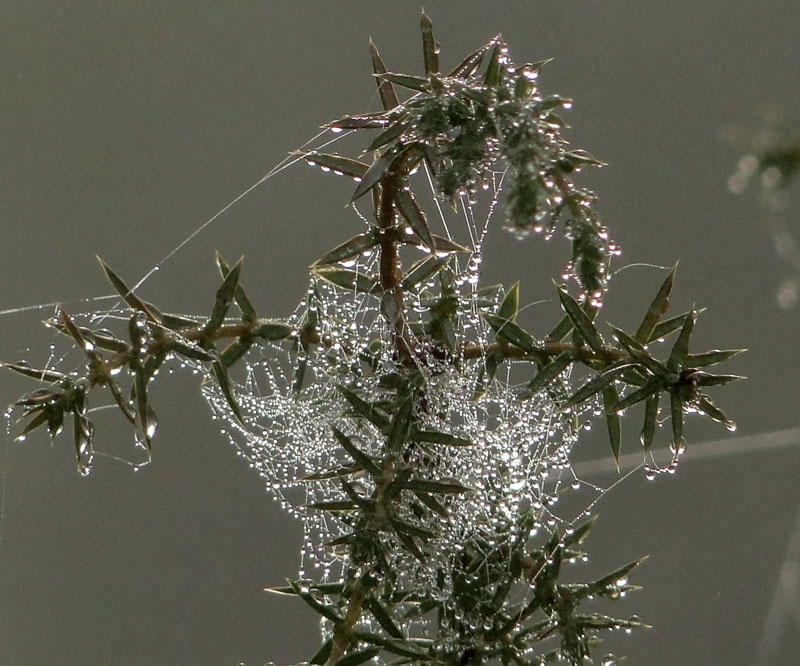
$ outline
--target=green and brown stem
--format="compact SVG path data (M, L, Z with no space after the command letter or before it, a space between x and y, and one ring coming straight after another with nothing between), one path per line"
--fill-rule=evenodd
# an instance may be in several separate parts
M401 272L396 235L389 232L394 226L396 214L393 193L397 185L397 176L389 173L380 180L380 204L377 214L378 227L383 230L380 245L379 277L383 295L382 314L393 328L393 342L398 358L406 365L413 365L414 357L413 344L409 338L404 316L404 302L401 284ZM391 299L391 305L386 301L387 297Z
M351 648L354 641L353 631L361 616L363 607L369 591L365 579L371 575L371 570L363 570L350 587L350 595L344 617L334 628L332 649L326 665L332 666ZM377 484L373 494L376 503L374 515L370 516L370 522L377 523L375 532L380 531L382 521L392 513L391 505L394 498L386 498L386 490L396 478L396 472L395 455L391 454L384 459L381 476Z

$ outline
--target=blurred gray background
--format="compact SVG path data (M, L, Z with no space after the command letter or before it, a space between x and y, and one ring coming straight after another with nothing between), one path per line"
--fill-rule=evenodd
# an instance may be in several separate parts
M311 2L61 2L1 0L0 18L0 310L61 300L73 311L87 309L76 298L109 293L93 255L99 254L131 282L333 117L376 108L367 45L372 35L391 70L420 71L419 4L384 0ZM726 124L758 125L760 108L768 102L800 116L800 6L795 2L731 2L725 0L519 2L427 1L446 68L500 31L517 63L555 57L540 77L543 91L574 97L569 140L610 164L584 180L600 194L600 209L624 253L615 266L638 262L668 265L681 259L674 307L706 306L695 336L698 351L711 346L751 348L725 369L751 378L714 395L740 426L735 438L798 426L798 310L781 310L774 296L782 275L755 195L732 196L725 185L741 153L720 139ZM78 477L69 438L51 444L43 432L20 444L3 440L0 527L0 665L250 665L308 659L317 647L316 621L301 603L262 592L296 572L301 528L282 513L216 429L191 377L174 376L155 386L160 422L152 465L140 471L100 458L91 477ZM595 535L587 544L598 572L650 553L633 580L646 589L615 605L617 613L641 615L654 628L611 639L597 654L628 654L630 664L754 664L800 499L800 447L693 460L692 444L728 435L703 418L688 420L689 450L676 476L648 483L640 472L602 499ZM218 280L212 251L246 258L243 282L262 314L287 315L305 290L306 267L326 250L357 232L359 221L343 207L351 191L344 182L298 166L268 181L196 238L147 282L141 293L165 310L207 313ZM553 297L550 278L567 260L563 243L519 242L497 229L483 260L487 282L522 280L524 302ZM53 312L49 309L0 315L0 359L45 362L51 338L38 322ZM603 316L631 328L664 274L631 268L614 281ZM800 644L797 598L768 663L794 665ZM130 453L131 433L120 421L98 434L97 448ZM9 403L32 386L8 373L0 375L0 403ZM531 312L530 327L544 334L558 314L554 304ZM584 460L608 455L598 435L579 445ZM638 423L630 423L622 447L636 452ZM595 570L576 567L568 573L575 581Z

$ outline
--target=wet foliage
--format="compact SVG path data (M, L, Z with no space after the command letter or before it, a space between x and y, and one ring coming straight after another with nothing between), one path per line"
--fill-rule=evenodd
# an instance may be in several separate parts
M443 74L431 22L422 14L423 75L390 72L373 44L370 56L383 110L341 117L328 124L332 131L366 136L359 156L303 150L295 158L356 181L349 202L364 212L365 229L326 253L311 268L308 294L292 317L262 318L243 285L241 260L233 265L217 255L221 283L205 317L166 314L142 299L102 260L103 272L128 309L118 332L62 311L49 324L81 350L86 361L77 373L7 362L4 366L40 384L14 404L21 410L21 439L42 428L57 438L69 419L79 470L87 474L92 465L94 428L90 418L89 397L106 390L150 459L158 421L148 390L165 364L181 364L202 371L209 403L255 467L278 491L303 486L308 501L286 506L304 518L325 572L320 580L303 575L272 591L297 597L320 617L323 639L309 663L351 666L365 662L448 665L582 663L593 655L599 633L647 626L638 617L616 618L592 609L593 599L616 600L637 587L627 582L639 559L588 583L563 582L565 563L587 558L581 547L594 521L560 520L552 509L583 414L601 414L613 458L620 458L623 417L642 403L637 429L646 460L663 420L671 424L672 470L685 449L684 416L697 411L733 430L734 424L709 397L708 390L740 378L709 370L742 350L692 351L691 339L699 310L667 315L676 269L666 276L634 331L599 326L598 319L609 285L609 264L618 251L595 209L595 194L574 183L582 169L602 165L585 151L570 149L562 135L569 99L541 94L538 81L546 62L514 64L501 37L495 37ZM520 285L485 287L479 283L480 245L474 238L456 239L431 221L429 181L437 208L467 208L487 192L505 212L505 226L518 236L562 234L571 244L566 281L553 287L562 312L545 331L528 331L519 323ZM284 386L275 373L261 399L230 378L229 368L275 351L289 359ZM665 354L653 351L664 338L672 339ZM510 382L509 369L525 380ZM650 463L649 474L664 470Z

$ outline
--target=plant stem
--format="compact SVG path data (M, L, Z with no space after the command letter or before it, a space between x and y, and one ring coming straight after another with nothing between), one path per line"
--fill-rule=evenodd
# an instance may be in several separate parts
M399 263L398 246L395 235L389 232L394 227L395 213L393 195L398 180L394 174L388 174L381 179L380 188L380 205L377 214L378 227L383 231L380 244L380 282L383 294L381 308L382 314L393 327L393 343L397 356L406 365L413 364L414 357L412 344L408 338L404 318L404 301L401 286L401 272Z
M331 652L327 662L327 666L333 666L344 654L348 650L352 643L351 631L361 616L362 607L366 597L362 579L357 579L353 585L346 612L342 622L335 627Z

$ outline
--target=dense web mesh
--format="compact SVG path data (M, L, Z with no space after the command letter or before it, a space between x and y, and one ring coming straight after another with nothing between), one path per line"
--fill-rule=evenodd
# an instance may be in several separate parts
M457 193L454 206L431 195L426 205L432 232L452 242L452 247L438 247L434 256L414 244L402 248L400 258L405 274L427 261L446 260L447 268L405 290L404 324L419 352L414 359L425 387L424 400L416 402L412 422L425 431L449 434L471 445L449 446L420 441L406 451L406 461L421 478L465 485L471 492L445 495L440 501L447 515L425 523L436 535L426 544L426 558L417 558L391 529L381 533L388 569L399 573L398 589L426 590L447 608L452 596L453 576L469 542L472 552L485 548L485 557L508 546L517 536L517 520L529 508L538 518L533 534L546 542L555 530L568 535L607 489L579 480L569 462L587 412L599 408L593 400L567 411L561 407L574 389L570 387L571 366L567 366L545 389L529 393L530 364L527 360L524 379L513 360L505 359L492 382L490 345L497 339L481 313L496 312L505 295L503 287L481 288L482 247L496 207L502 195L504 172L487 171L472 192ZM348 500L337 472L354 463L337 438L336 429L368 455L379 460L386 450L386 433L367 420L353 418L352 406L340 389L345 386L370 403L392 398L386 379L405 371L393 352L393 331L382 310L381 297L356 281L354 291L340 288L312 271L306 294L293 313L282 321L299 332L312 316L321 343L305 347L298 336L278 342L260 341L241 358L231 378L242 419L237 419L209 364L185 359L167 361L165 368L185 367L202 376L202 393L212 409L213 417L236 450L265 481L268 493L291 515L300 520L304 531L299 578L320 581L342 581L351 562L347 535L354 531L353 512L321 511L319 506ZM453 305L451 344L434 348L422 330L433 306L446 290ZM130 312L114 306L106 311L72 315L76 323L89 326L128 324ZM379 248L371 248L341 265L368 279L378 274ZM588 487L594 490L566 515L555 507L565 491ZM435 620L410 617L403 622L410 635L432 635ZM347 476L360 496L368 498L376 486L372 475L359 473ZM400 505L407 514L394 517L409 524L420 523L413 502ZM69 360L54 351L46 367L62 367ZM109 455L89 448L83 469L90 470L94 454ZM477 610L475 617L455 618L469 626L481 621ZM423 168L414 179L431 184L431 177ZM447 629L439 626L438 639L444 646L448 639ZM368 229L371 224L355 205L351 208ZM375 632L381 629L368 615L361 619ZM328 636L332 627L323 619L323 633Z
M556 532L568 536L610 488L589 483L572 464L572 452L591 412L598 417L603 409L595 398L568 410L562 407L575 388L571 383L572 366L567 366L544 390L529 393L530 361L524 378L513 361L506 359L492 382L487 381L493 362L489 347L497 338L481 313L496 313L505 293L502 287L481 288L482 247L496 207L503 195L503 172L487 171L472 192L457 192L455 207L431 195L426 206L433 232L454 244L432 256L419 246L403 247L401 257L404 273L433 260L447 260L447 269L405 291L404 324L421 353L414 358L425 386L424 400L415 405L414 423L429 432L448 433L471 446L441 446L434 442L416 442L405 461L423 478L468 486L469 493L448 495L441 501L448 515L428 524L436 536L427 543L424 561L414 555L391 529L381 533L389 570L399 572L398 590L426 590L447 609L453 590L453 574L464 568L465 544L484 549L486 560L515 540L518 517L530 508L538 519L532 535L545 543ZM312 316L322 344L304 348L298 335L293 340L255 344L234 368L234 393L243 418L238 420L208 363L169 359L164 369L186 368L203 377L202 392L218 425L237 451L264 480L269 494L304 527L299 579L339 582L351 564L347 535L354 532L353 513L320 510L320 506L348 500L336 471L346 470L354 463L337 438L337 429L369 456L379 460L386 451L386 433L366 419L356 419L340 387L348 387L369 402L389 401L393 395L387 379L406 371L393 352L393 333L377 294L356 282L354 291L341 288L312 272L305 297L284 323L299 332ZM444 357L439 347L426 350L430 337L420 333L435 301L443 296L444 280L454 299L452 343ZM71 315L76 323L90 327L128 325L131 313L117 304L106 310ZM373 248L340 265L368 279L378 274L379 249ZM192 238L244 196L294 160L283 163L209 219L134 286L138 287ZM402 622L409 636L434 636L435 619L410 616ZM63 355L54 344L45 368L62 368L81 355L72 348ZM369 497L375 489L374 477L363 473L347 476L361 497ZM653 460L644 467L649 479L661 471L674 472L682 449L662 468ZM442 646L460 639L441 624L436 638ZM570 490L587 489L566 509L557 503ZM413 504L402 504L407 515L396 515L408 524L419 523ZM479 629L480 613L455 618L471 629ZM89 472L94 454L116 456L89 448L81 471ZM380 624L366 614L359 621L371 631L381 631ZM140 461L124 460L137 468L149 460L142 441ZM368 230L372 225L355 205L351 208ZM333 626L323 619L323 634L329 638ZM336 136L318 146L318 150L342 137ZM516 593L531 596L533 585ZM432 179L423 169L416 180ZM114 295L84 300L93 304ZM0 522L4 502L0 488ZM90 412L116 405L94 406Z
M449 220L444 206L433 200L442 229L435 230L470 250L452 261L452 286L457 298L454 332L457 352L445 359L430 353L417 361L426 386L424 403L414 417L425 430L450 433L470 442L471 446L416 445L411 453L414 467L427 478L456 481L472 489L468 494L447 497L448 518L439 521L434 549L424 565L390 541L397 538L388 531L386 552L397 554L389 567L404 574L417 589L422 584L446 598L453 561L466 539L478 536L492 546L515 535L508 528L525 508L532 508L543 515L543 526L572 521L559 518L553 510L563 483L572 484L569 454L578 437L577 414L563 412L559 406L568 393L569 368L545 390L521 399L526 385L515 383L513 365L500 371L494 382L485 383L486 349L495 336L477 312L480 299L492 298L498 304L503 290L480 291L481 245L501 189L502 173L496 173L483 184L490 201L482 206L460 196L460 211ZM369 293L346 291L313 276L306 297L288 322L298 330L313 311L323 343L303 352L300 345L270 344L252 351L244 358L246 372L237 394L243 420L236 420L217 381L204 382L203 393L233 444L267 483L268 489L285 510L302 521L305 535L300 576L322 574L323 580L337 580L347 565L347 547L332 545L353 530L348 514L317 510L318 504L347 500L339 480L327 473L353 464L334 434L333 425L369 455L379 458L385 448L385 434L367 420L351 418L351 406L336 386L350 386L368 401L377 402L388 394L382 380L398 370L391 351L391 328L381 314L379 298ZM407 329L416 331L430 302L440 294L439 276L417 287L405 312ZM367 277L377 272L378 249L364 252L347 267ZM364 497L375 487L371 476L362 473L353 483ZM365 352L381 350L377 362L364 362ZM463 349L481 349L476 357L466 358Z

